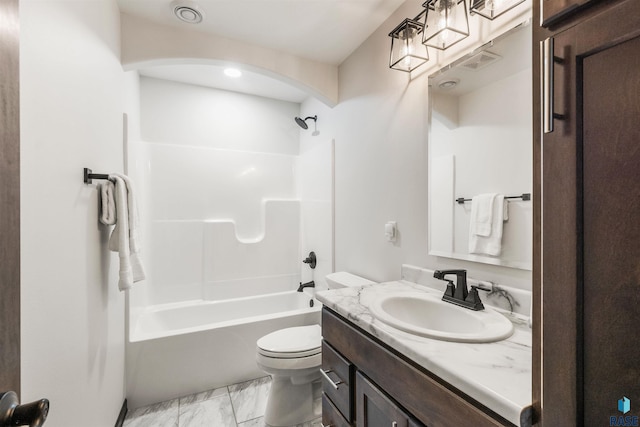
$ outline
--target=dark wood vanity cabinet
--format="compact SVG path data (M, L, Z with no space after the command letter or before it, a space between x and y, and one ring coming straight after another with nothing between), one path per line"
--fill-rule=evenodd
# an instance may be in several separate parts
M541 26L548 26L559 21L598 1L600 0L541 0Z
M534 37L534 62L538 60L539 74L534 74L534 87L544 95L534 107L534 132L536 189L539 199L535 224L537 238L534 248L534 400L539 424L550 427L570 425L591 426L610 425L610 417L619 415L616 402L623 397L640 402L640 346L634 344L638 338L640 289L640 0L617 1L611 0L575 16L555 31L538 27ZM552 132L544 133L544 114L555 114ZM550 104L545 97L545 88L549 88ZM539 42L548 47L539 54ZM633 407L629 415L640 415ZM545 64L553 69L545 72Z
M329 309L324 307L322 317L323 339L323 369L329 378L323 376L323 425L335 427L393 427L451 427L468 426L481 427L514 426L510 422L391 349L384 344Z
M361 372L356 373L356 402L357 408L356 427L419 427L423 425L417 421L409 414L399 407L393 400L380 390L367 378Z

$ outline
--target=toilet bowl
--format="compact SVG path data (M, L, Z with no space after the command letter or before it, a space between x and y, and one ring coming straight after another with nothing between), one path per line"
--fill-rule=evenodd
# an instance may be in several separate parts
M268 398L264 421L267 426L274 427L285 427L292 426L316 419L321 416L321 388L319 371L322 362L321 355L321 329L319 325L311 325L281 329L264 336L257 341L257 353L256 360L259 367L264 371L272 375L272 383Z
M295 426L321 417L321 393L320 370L322 362L321 347L321 327L316 325L281 329L264 336L257 341L257 349L256 360L259 367L273 377L264 418L265 424L270 427L286 427ZM329 289L366 285L375 283L361 277L345 272L327 274L326 279Z

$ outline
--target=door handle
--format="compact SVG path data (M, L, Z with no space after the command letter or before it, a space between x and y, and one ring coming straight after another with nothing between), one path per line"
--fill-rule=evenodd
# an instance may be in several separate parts
M19 426L27 425L31 427L39 427L43 425L47 417L49 409L49 403L48 399L41 399L37 401L26 404L20 405L17 394L12 391L7 392L0 392L0 427Z
M564 119L565 116L554 112L554 63L563 63L563 60L554 55L554 40L552 36L540 42L542 89L542 121L544 133L552 133L554 129L554 119Z

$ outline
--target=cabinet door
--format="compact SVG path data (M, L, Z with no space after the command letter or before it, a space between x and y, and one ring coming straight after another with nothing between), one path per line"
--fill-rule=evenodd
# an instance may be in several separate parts
M564 118L555 121L555 130L544 135L542 145L542 362L542 422L544 426L578 425L589 426L610 425L610 417L619 415L617 402L624 397L636 402L640 400L640 346L636 345L640 328L640 169L640 23L640 1L628 0L554 37L554 85L555 112Z
M547 26L560 20L572 14L582 7L588 4L594 3L598 0L541 0L541 17L542 19L541 26Z
M361 373L357 371L356 378L356 404L357 408L356 427L419 427L422 425L397 406L397 404L388 397L373 384Z

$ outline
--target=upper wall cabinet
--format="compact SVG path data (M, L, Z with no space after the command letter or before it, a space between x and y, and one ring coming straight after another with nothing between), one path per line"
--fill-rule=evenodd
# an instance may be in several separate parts
M597 2L599 0L541 0L541 25L546 27L570 15L583 7Z
M532 110L531 25L526 22L430 76L429 84L430 115L429 120L429 254L438 256L530 270L532 239L532 203L528 199L532 186ZM495 225L489 225L492 231L483 235L491 238L480 238L472 226L473 196L494 193L514 198L504 202L504 211L499 212L497 203L493 205Z

